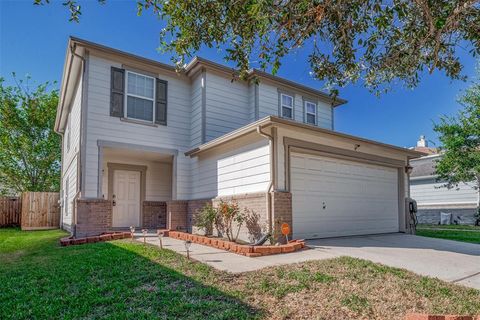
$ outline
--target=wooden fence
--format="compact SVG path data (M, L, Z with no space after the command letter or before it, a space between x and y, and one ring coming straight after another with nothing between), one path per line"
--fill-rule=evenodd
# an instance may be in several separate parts
M20 226L21 214L21 198L17 197L0 197L0 227Z
M21 226L22 230L33 230L52 229L59 228L60 220L59 193L53 192L26 192L22 194L22 207Z

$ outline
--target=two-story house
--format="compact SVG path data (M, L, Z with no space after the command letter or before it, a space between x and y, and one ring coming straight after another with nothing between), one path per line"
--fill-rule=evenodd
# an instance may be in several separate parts
M408 231L404 200L409 190L408 174L409 160L423 154L414 151L352 136L334 131L334 109L346 101L294 82L257 70L251 70L249 80L234 79L235 71L225 66L196 57L179 73L171 66L77 38L70 38L68 43L55 129L62 135L62 227L79 236L132 226L192 230L192 215L205 204L233 198L239 205L255 211L266 230L277 232L282 222L290 223L294 238L312 238Z

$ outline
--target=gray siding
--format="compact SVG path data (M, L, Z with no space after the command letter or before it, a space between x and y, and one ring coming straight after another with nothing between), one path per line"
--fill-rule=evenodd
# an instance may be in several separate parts
M122 67L122 64L97 57L93 53L90 57L88 91L88 106L86 160L86 174L85 197L97 197L98 191L98 151L97 140L103 140L127 143L150 147L173 149L177 149L179 153L177 164L177 199L188 199L190 192L189 159L182 154L190 149L191 105L190 82L177 76L169 74L158 75L159 79L167 80L169 84L167 126L151 126L126 122L109 115L110 95L110 66Z
M209 141L241 127L249 123L250 119L249 93L248 86L244 81L232 81L226 76L221 76L207 70L206 75L206 141Z
M192 86L191 90L192 94L192 103L191 126L191 146L192 148L201 144L202 142L202 73L200 73L192 80Z
M278 87L269 82L261 81L259 85L259 117L262 118L271 115L279 116L279 104ZM318 99L312 99L312 97L308 97L308 100L317 103L317 126L326 129L333 129L332 107L328 104ZM304 110L303 105L304 97L301 93L290 90L288 92L294 95L294 120L298 122L304 122Z
M458 188L449 189L445 187L440 187L444 184L441 182L436 182L435 178L422 179L411 179L411 197L416 200L419 206L447 205L452 204L457 204L461 205L470 204L475 204L476 202L478 191L473 189L473 184L460 184Z

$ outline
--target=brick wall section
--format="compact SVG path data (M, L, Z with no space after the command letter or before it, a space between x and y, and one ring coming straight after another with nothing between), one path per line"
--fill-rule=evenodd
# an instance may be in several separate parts
M200 231L196 229L193 225L195 216L198 212L200 210L206 205L208 204L212 205L212 200L210 199L200 199L198 200L190 200L188 201L187 212L187 230L190 232L196 233L200 233Z
M162 201L143 201L143 228L166 228L166 215L167 217L166 210L166 202Z
M251 193L249 194L239 195L224 197L218 197L212 200L214 206L218 205L221 200L226 201L234 201L238 203L239 207L242 211L246 208L254 213L257 219L248 225L245 222L241 227L238 239L249 242L256 240L264 234L268 232L268 221L267 198L267 193Z
M474 216L476 212L476 208L436 208L434 209L418 208L417 217L419 223L432 224L440 224L440 212L452 213L452 223L457 220L458 224L470 225L474 224L476 220Z
M286 238L282 235L281 230L281 225L284 223L289 223L291 232L293 231L292 206L292 194L289 192L280 192L276 191L271 193L272 201L272 212L274 228L273 236L275 241L282 243L286 243ZM289 234L289 239L291 239L292 233Z
M181 230L186 231L188 227L187 219L188 205L188 201L184 200L174 200L166 202L167 208L167 215L166 228L170 230Z
M98 235L109 230L112 224L112 203L110 200L98 199L90 199L86 200L76 199L76 218L77 222L76 227L76 237L84 237L94 235Z

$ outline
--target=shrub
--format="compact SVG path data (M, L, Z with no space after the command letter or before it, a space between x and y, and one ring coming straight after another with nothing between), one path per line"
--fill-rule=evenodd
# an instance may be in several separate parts
M194 226L204 231L205 235L211 235L213 232L213 226L216 220L217 215L217 211L212 205L208 204L207 204L199 211L197 213L194 218Z

